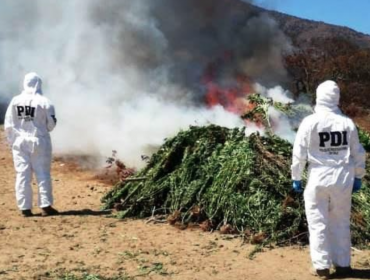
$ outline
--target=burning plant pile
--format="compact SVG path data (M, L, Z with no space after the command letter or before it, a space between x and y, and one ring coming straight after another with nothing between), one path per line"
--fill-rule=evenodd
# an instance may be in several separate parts
M103 199L106 209L117 209L119 218L165 215L169 223L182 225L197 224L205 230L219 230L225 233L242 233L254 243L265 244L273 242L281 244L308 239L302 196L292 193L290 170L292 145L272 134L292 138L291 120L298 121L297 115L307 113L289 104L294 101L280 88L265 88L261 85L277 85L279 80L284 82L287 74L281 54L291 51L289 42L273 20L241 1L224 0L220 1L175 1L162 0L143 7L138 4L131 7L145 13L139 18L148 18L147 25L132 29L118 30L119 38L133 38L133 44L126 44L127 40L122 40L122 45L116 45L126 50L116 57L117 65L134 65L140 74L136 81L150 80L154 77L164 77L151 83L149 88L142 87L147 83L141 83L138 92L153 92L148 101L152 121L159 115L165 116L152 124L140 116L135 117L132 108L138 109L143 102L128 103L123 112L132 112L128 122L121 127L131 127L127 142L120 144L128 151L132 151L132 143L145 138L150 145L154 133L164 130L156 139L162 140L162 135L172 135L180 129L195 123L200 126L192 126L166 141L150 159L146 167L132 176L123 178ZM367 196L355 195L354 204L356 216L352 223L357 237L362 230L366 233L356 242L364 244L369 240L367 218L362 207L367 204ZM107 23L113 26L125 19L119 26L132 26L126 23L133 17L119 14L112 20L112 13L98 13L93 18L95 24ZM257 132L246 137L245 129L233 128L244 124L255 131L265 131L267 136L261 136ZM176 112L170 114L176 127L166 132L169 112ZM158 100L166 100L165 107L152 107ZM176 110L167 110L167 104L180 103ZM112 10L126 11L129 9L117 9L121 4L111 5ZM131 73L131 69L123 69L121 76ZM139 51L132 46L142 46L148 47ZM160 86L167 80L171 82L164 88ZM146 133L131 134L141 129ZM142 123L150 123L149 127L143 127ZM185 19L190 24L180 25ZM181 122L183 116L190 117ZM194 108L189 114L189 106ZM131 88L139 88L136 84ZM127 62L129 56L132 60Z
M219 230L224 233L242 233L253 243L267 244L271 243L284 244L305 241L307 237L307 225L305 220L303 198L291 191L290 169L292 147L290 143L275 136L270 135L266 137L255 134L246 137L244 129L230 129L211 125L204 127L191 127L186 131L182 131L176 136L167 140L157 153L152 156L147 166L129 180L118 183L103 199L106 209L118 209L118 218L131 217L148 217L154 215L166 215L169 223L181 225L198 224L204 230ZM370 240L370 191L368 187L369 177L364 178L364 185L361 192L353 196L353 206L352 227L354 244L367 245ZM370 139L369 134L362 134L362 138Z

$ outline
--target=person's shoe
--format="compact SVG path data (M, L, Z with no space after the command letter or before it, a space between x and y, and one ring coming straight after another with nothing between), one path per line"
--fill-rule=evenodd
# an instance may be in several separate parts
M342 267L336 266L335 269L335 274L338 276L349 276L353 271L351 267L350 266L346 267Z
M330 279L330 270L328 269L316 269L312 268L310 272L311 272L311 274L319 278L320 279L326 279L324 280Z
M41 208L41 216L49 216L58 215L59 213L56 209L51 206L46 206L48 207Z
M32 211L28 209L29 210L22 210L21 212L23 217L32 217L33 215Z

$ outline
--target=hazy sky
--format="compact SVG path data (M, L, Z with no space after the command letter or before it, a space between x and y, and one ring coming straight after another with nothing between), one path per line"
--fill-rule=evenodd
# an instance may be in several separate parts
M370 21L369 17L370 5L370 0L255 0L256 3L269 9L278 11L303 18L326 22L329 23L342 26L346 26L358 31L368 34L370 34Z

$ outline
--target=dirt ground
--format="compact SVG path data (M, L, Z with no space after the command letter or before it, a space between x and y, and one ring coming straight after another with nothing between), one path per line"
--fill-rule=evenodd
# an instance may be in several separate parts
M11 153L5 142L3 128L0 126L0 256L0 280L13 279L78 279L73 277L85 275L83 279L96 279L92 275L124 279L211 279L292 280L302 280L317 279L309 274L310 264L308 248L295 246L282 248L266 249L252 260L247 257L253 249L254 245L244 244L240 238L235 238L215 232L209 233L196 229L181 230L164 223L155 223L149 220L129 220L121 221L111 217L109 213L100 211L102 195L112 186L103 182L95 175L101 171L83 170L71 159L54 158L52 171L55 201L55 207L61 212L60 216L23 218L16 207L14 193L14 174ZM370 279L370 251L361 251L353 249L353 266L356 270L353 279ZM35 204L33 212L39 214L39 210ZM34 186L34 193L38 189Z

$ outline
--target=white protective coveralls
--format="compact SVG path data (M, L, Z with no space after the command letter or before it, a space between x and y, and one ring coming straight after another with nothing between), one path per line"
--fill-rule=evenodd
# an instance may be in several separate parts
M6 113L4 126L7 138L9 143L12 148L14 164L16 173L16 182L15 186L17 203L20 210L30 210L32 207L32 187L31 189L32 174L34 171L38 185L38 205L42 208L53 205L53 199L50 170L51 166L52 147L49 132L53 130L56 124L55 111L54 107L47 98L43 96L41 87L42 82L39 76L35 73L30 73L25 76L24 83L24 91L19 95L14 97L9 105Z
M366 154L362 146L359 142L358 132L352 120L341 113L338 107L340 94L339 88L334 81L326 81L317 88L315 113L305 118L300 125L295 141L293 150L292 173L292 179L300 181L308 159L308 181L304 191L305 209L309 227L310 239L310 251L314 269L328 269L332 264L336 267L349 267L351 254L350 219L352 190L355 177L361 179L365 174L365 160Z

